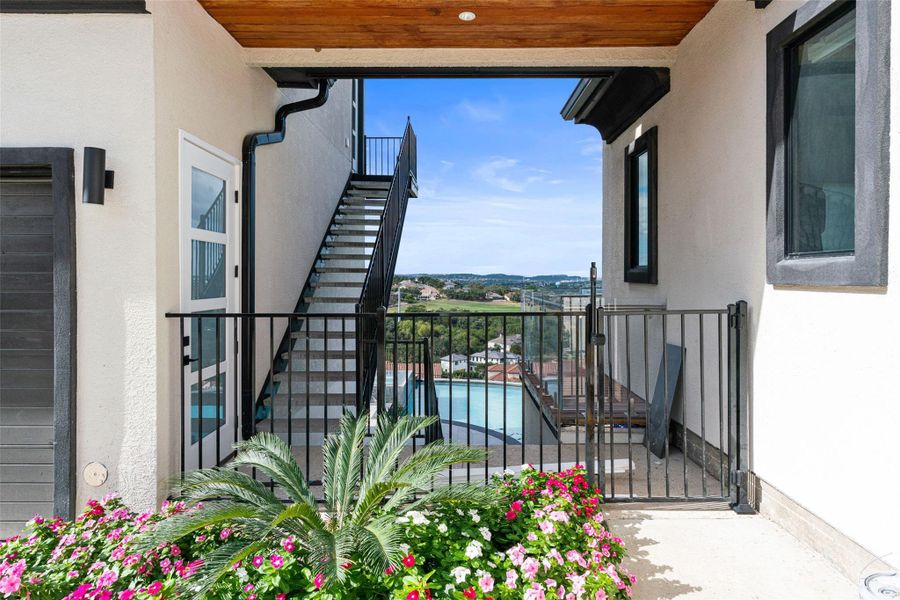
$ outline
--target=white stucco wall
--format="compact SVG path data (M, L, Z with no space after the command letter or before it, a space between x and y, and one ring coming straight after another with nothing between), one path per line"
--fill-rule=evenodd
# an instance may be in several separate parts
M605 302L663 304L671 308L717 308L739 299L748 300L751 314L752 408L752 470L796 501L877 555L893 553L889 560L900 565L900 521L892 517L900 494L898 426L900 422L900 355L896 341L900 335L900 289L900 210L890 210L889 286L885 289L795 288L766 285L766 55L765 34L799 6L800 2L777 0L764 10L756 10L751 2L721 1L680 44L671 73L672 91L637 121L624 135L604 148L603 281ZM625 146L653 125L659 127L659 285L623 284L623 169ZM891 136L891 178L900 166L898 135ZM900 81L898 45L892 47L892 81ZM900 4L893 5L892 32L900 32ZM892 113L897 114L899 94L891 94ZM707 426L718 416L708 413ZM687 419L693 430L699 423Z
M149 14L3 15L0 21L0 142L4 146L59 146L75 148L77 288L77 503L116 490L135 508L154 506L166 493L166 480L179 469L179 360L181 350L177 322L163 318L166 312L179 310L179 128L239 159L245 134L272 129L276 107L315 92L280 90L260 68L246 66L241 48L196 2L149 1ZM292 311L350 169L350 82L336 84L326 107L288 118L288 136L282 144L261 148L257 155L257 310ZM97 146L107 149L107 168L116 170L115 189L107 191L105 206L80 204L82 147ZM98 489L86 485L80 471L93 460L109 467L109 480Z
M156 338L160 308L156 295L156 167L154 163L153 26L151 15L1 15L0 22L0 140L3 146L57 146L75 148L77 311L77 391L76 456L77 502L117 489L136 505L148 506L157 498L153 487L158 440L156 422L158 391ZM107 149L107 168L115 171L115 189L107 190L105 206L81 204L82 156L85 145ZM92 460L110 466L109 481L100 488L89 488L81 477L82 468Z
M159 324L159 374L161 381L160 415L159 493L164 493L164 478L177 471L179 434L178 387L179 332L176 323L164 319L163 312L179 308L178 225L178 130L184 130L239 159L246 134L272 130L277 106L316 94L309 90L279 90L269 76L259 68L245 66L241 47L195 2L152 1L148 6L154 17L157 113L156 125L158 233L157 237ZM292 312L350 169L350 148L344 144L350 135L350 81L337 83L324 107L288 117L286 138L283 143L257 149L256 246L256 311ZM256 389L262 385L268 366L268 353L258 352ZM269 348L267 327L261 327L257 339L258 348ZM287 323L276 323L277 341Z

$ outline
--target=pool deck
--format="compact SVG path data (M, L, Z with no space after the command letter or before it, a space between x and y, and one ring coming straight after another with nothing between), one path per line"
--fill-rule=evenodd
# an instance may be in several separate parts
M610 529L622 538L630 554L625 563L638 579L633 591L635 600L698 599L734 600L755 599L815 600L832 599L850 600L858 598L855 584L847 579L827 560L773 522L760 515L739 515L725 507L691 504L676 506L610 504L605 508Z

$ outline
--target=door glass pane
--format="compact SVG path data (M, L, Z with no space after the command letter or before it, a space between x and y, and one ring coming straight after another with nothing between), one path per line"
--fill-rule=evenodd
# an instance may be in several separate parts
M191 387L191 440L193 444L200 440L200 436L205 437L216 431L218 427L224 424L226 416L225 412L226 392L226 375L222 374L217 377L213 376L202 381L202 387L198 390L198 384L194 383Z
M191 215L192 227L215 232L225 233L225 202L226 186L225 181L192 166L191 197Z
M787 254L803 254L847 253L854 251L854 217L855 207L854 184L855 149L855 14L852 10L815 32L793 49L792 79L791 83L793 103L790 116L788 141L789 173L789 201L787 211Z
M216 364L217 358L220 363L226 361L226 320L209 318L205 319L191 318L190 346L191 370L196 371L201 365L205 368ZM225 313L225 308L206 311L196 311L200 314ZM202 327L202 360L197 360L200 349L200 331ZM218 356L216 349L216 322L219 322Z
M635 245L636 267L648 267L649 243L649 170L648 161L649 153L645 151L634 158L636 165L635 171L637 179L635 188L637 196L634 200L633 214L635 219L632 226L634 228L632 233Z
M191 299L200 299L221 298L225 297L226 263L225 244L196 240L191 241Z

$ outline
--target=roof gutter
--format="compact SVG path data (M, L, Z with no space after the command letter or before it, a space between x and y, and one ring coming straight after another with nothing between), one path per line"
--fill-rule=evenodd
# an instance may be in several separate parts
M285 138L287 117L292 114L318 108L325 104L328 99L332 80L322 79L318 81L318 93L314 97L283 105L276 111L274 129L268 132L261 132L249 134L244 138L242 156L242 187L243 201L241 209L242 225L241 260L242 269L241 290L241 311L247 313L255 312L255 227L256 149L260 146L281 143ZM242 338L244 342L241 351L242 432L244 440L251 435L255 394L253 387L255 363L255 327L252 319L245 319L242 325Z

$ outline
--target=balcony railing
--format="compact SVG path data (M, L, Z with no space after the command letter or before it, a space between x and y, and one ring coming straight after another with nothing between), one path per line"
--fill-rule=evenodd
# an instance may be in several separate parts
M372 136L364 136L364 160L365 174L373 176L393 176L403 142L404 137Z
M181 331L209 331L215 334L184 353L181 395L182 469L228 463L230 446L239 438L237 379L222 355L222 338L240 330L244 321L253 320L257 331L291 330L296 339L292 350L279 356L270 344L267 365L259 365L257 377L264 377L277 361L284 361L274 391L252 417L252 434L263 429L285 438L315 488L322 478L322 444L344 412L367 413L372 420L385 411L437 414L440 421L409 447L410 452L435 439L485 448L489 456L483 464L454 466L445 473L446 482L485 480L491 475L527 462L551 471L583 463L611 501L719 500L745 505L748 470L746 328L746 303L738 303L718 309L692 310L587 308L582 311L483 313L387 313L382 309L344 314L171 314Z

